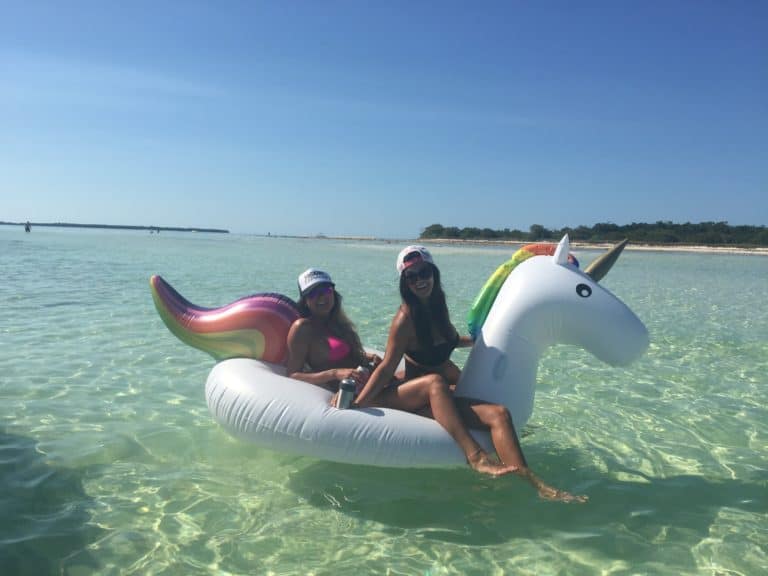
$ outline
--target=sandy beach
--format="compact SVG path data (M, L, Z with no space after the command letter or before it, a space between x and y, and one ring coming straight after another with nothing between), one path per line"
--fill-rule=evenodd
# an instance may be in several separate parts
M768 256L768 247L741 247L684 245L680 246L635 244L630 243L625 248L625 250L642 251L671 252L717 253ZM572 243L572 246L578 248L599 248L611 246L609 244L588 244Z
M669 252L683 252L721 254L730 254L768 256L768 247L685 245L659 245L636 243L630 241L624 249L631 251ZM309 238L335 240L380 242L396 244L437 244L492 246L521 246L532 242L526 241L476 240L443 238L439 239L390 239L356 236L322 236L308 237ZM597 243L571 241L572 249L591 250L597 250L606 249L612 246L611 242ZM541 242L557 242L554 240L542 240Z
M768 256L768 247L719 246L693 245L658 245L635 243L630 241L624 250L637 251L670 252L687 252L721 254L732 254ZM439 244L488 245L486 246L497 245L501 246L505 245L516 246L528 244L528 241L499 241L452 239L419 239L411 241L415 243ZM594 243L571 241L572 249L593 250L606 249L613 245L609 242L601 243ZM541 242L556 242L556 241L545 240Z

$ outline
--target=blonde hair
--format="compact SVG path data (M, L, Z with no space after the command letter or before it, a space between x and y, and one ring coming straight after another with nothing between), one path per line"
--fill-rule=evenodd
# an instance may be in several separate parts
M329 332L334 336L348 343L355 358L358 364L363 364L365 359L365 353L361 341L354 325L343 310L342 303L343 297L334 289L334 305L330 312L328 324ZM312 315L307 305L305 296L301 296L297 304L298 309L302 317L307 318Z

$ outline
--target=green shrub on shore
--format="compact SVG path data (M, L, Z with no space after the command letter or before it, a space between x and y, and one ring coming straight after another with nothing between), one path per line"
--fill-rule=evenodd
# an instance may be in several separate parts
M768 229L764 226L732 226L725 222L709 222L677 224L667 221L659 221L653 224L643 223L633 223L626 225L618 225L611 223L598 223L591 227L581 226L550 230L539 224L532 224L527 232L514 229L493 230L488 228L464 227L445 227L439 224L428 225L419 236L423 239L443 239L533 242L559 240L566 232L572 241L583 242L613 242L628 238L631 242L664 245L758 246L768 246Z

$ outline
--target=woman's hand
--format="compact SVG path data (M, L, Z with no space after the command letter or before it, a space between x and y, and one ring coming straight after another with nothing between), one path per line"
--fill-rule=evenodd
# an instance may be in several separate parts
M337 368L333 370L333 378L340 382L347 378L351 378L358 384L364 384L368 377L365 376L355 368Z
M457 345L458 348L471 347L474 345L475 341L470 335L465 335L467 336L460 336Z
M369 354L366 359L369 364L369 366L372 372L382 361L382 359L379 355L375 354Z

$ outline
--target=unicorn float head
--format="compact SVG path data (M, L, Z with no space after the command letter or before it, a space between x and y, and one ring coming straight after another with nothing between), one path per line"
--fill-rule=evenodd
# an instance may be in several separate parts
M456 389L457 395L503 404L509 409L515 425L520 429L532 415L537 370L540 357L549 346L559 343L575 345L585 349L601 360L611 365L626 365L638 357L647 349L649 342L648 332L641 320L619 299L598 283L610 270L626 244L625 240L597 259L584 271L579 270L576 260L569 254L570 246L567 234L558 244L534 244L522 248L493 274L476 298L469 315L469 329L476 339Z

